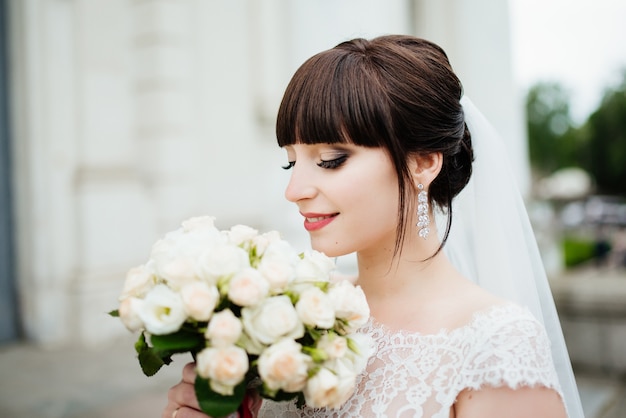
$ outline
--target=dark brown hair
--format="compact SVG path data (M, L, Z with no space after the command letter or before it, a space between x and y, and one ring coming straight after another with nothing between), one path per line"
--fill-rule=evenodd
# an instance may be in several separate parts
M443 153L442 170L429 187L429 200L448 213L447 227L439 251L447 240L452 221L452 200L465 186L471 177L473 156L470 134L465 123L461 103L462 85L452 69L445 52L438 46L428 41L410 36L390 35L367 40L361 38L345 42L310 58L298 69L287 87L278 113L276 131L279 146L297 143L349 143L361 146L384 148L390 156L399 180L399 218L395 251L401 250L408 214L414 205L408 162L409 155L426 155L437 152Z

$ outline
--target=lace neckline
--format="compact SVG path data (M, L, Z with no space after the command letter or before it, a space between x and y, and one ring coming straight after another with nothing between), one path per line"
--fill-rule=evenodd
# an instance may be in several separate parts
M393 337L395 336L419 338L434 338L449 337L455 334L464 332L467 329L471 329L482 319L500 311L505 311L517 308L524 309L510 302L504 302L499 304L491 305L473 312L469 320L464 324L450 329L443 327L438 331L433 333L423 333L419 331L415 331L404 329L399 329L393 328L379 321L371 315L366 324L362 328L363 331L372 331L376 330L388 336Z

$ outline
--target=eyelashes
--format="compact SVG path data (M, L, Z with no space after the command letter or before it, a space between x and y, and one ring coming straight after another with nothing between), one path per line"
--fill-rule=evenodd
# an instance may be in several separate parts
M348 156L346 155L342 155L338 157L330 160L321 160L317 165L322 168L329 169L334 169L339 167L340 166L347 160Z
M347 161L348 155L342 155L338 157L330 160L321 160L317 165L322 168L327 169L335 169L339 167ZM296 162L294 161L289 161L286 166L282 166L283 169L288 170L294 167Z

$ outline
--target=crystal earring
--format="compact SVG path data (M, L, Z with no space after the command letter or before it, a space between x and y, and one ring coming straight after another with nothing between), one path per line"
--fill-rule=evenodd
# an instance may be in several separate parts
M419 191L418 196L418 210L417 208L418 221L415 225L419 228L418 235L423 238L426 239L431 230L429 229L430 219L428 213L428 197L427 193L424 189L424 184L419 183L417 187Z

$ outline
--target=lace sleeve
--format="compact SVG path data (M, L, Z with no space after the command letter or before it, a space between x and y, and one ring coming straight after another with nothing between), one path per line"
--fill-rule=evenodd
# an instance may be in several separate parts
M536 387L542 386L554 389L561 393L560 387L552 358L549 339L544 328L532 315L529 311L515 305L507 305L497 309L493 310L490 315L479 317L475 325L484 332L479 333L471 354L467 357L467 361L463 370L463 388L478 389L485 386L500 387L505 386L514 389L524 386Z

